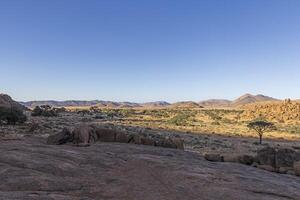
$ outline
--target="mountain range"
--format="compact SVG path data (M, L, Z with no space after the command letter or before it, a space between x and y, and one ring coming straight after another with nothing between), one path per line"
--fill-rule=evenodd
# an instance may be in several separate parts
M277 99L267 96L261 94L255 95L249 94L245 94L236 99L232 101L224 99L213 99L199 102L199 106L200 105L204 107L238 107L243 106L247 104L254 103L262 102L275 101L279 101L279 99Z
M19 102L23 105L27 107L32 108L36 106L45 105L50 105L56 107L74 107L93 106L113 108L165 108L163 107L170 108L191 108L214 107L237 107L252 103L270 101L280 101L274 98L259 94L259 95L246 94L232 101L224 99L211 99L199 102L187 101L172 103L172 104L165 101L160 101L143 103L125 102L104 101L100 100L84 101L75 100L61 101L56 101L52 100L46 101L37 101Z

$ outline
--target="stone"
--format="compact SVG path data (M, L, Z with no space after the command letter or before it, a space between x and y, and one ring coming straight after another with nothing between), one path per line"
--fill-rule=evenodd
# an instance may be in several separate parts
M274 148L268 147L266 147L258 151L256 158L257 162L261 165L273 166L271 167L276 168L275 155L276 152Z
M143 144L142 143L141 139L142 137L136 134L132 134L134 135L130 135L129 143L139 144Z
M276 172L276 170L273 166L267 165L257 165L257 168L272 172Z
M256 162L254 162L250 165L253 167L257 168L259 164Z
M168 148L177 148L176 144L170 139L162 138L161 138L156 141L156 145L155 146L163 147Z
M183 140L179 138L173 138L171 139L176 146L177 149L184 150L184 140Z
M128 143L130 138L129 137L125 132L119 131L120 132L116 132L115 138L115 142L124 143Z
M283 174L287 174L287 172L293 170L293 167L279 167L277 170L277 172Z
M296 155L294 150L290 149L278 149L276 152L276 167L293 167L293 166L295 159Z
M267 147L258 151L256 158L255 158L260 165L267 165L271 166L277 170L279 170L281 168L292 168L295 161L298 161L300 158L298 157L300 157L298 153L291 149L283 148L276 149L271 147Z
M155 146L155 140L151 138L145 137L141 137L141 143L142 145L146 145Z
M64 144L68 142L72 142L73 140L73 135L69 129L65 128L61 131L62 132L52 135L50 135L47 139L47 144L54 145L59 145Z
M252 165L254 161L254 157L250 155L246 155L230 154L226 154L228 155L223 155L223 158L224 162L232 162L239 163L247 165Z
M230 154L228 155L223 155L222 158L223 156L223 161L226 162L233 162L238 163L239 161L239 155Z
M117 131L113 130L114 129L101 128L97 128L96 130L97 136L98 134L99 141L104 142L115 142L116 140Z
M254 157L250 155L241 155L238 157L239 163L240 163L248 165L252 165L254 161Z
M74 140L73 138L73 143L78 144L82 143L85 144L95 143L98 139L98 136L94 128L91 126L85 124L81 124L81 125L76 126L74 130L73 129L73 134Z
M295 162L293 166L294 171L295 175L300 176L300 161L296 162Z
M33 123L31 124L30 124L28 133L29 132L31 133L34 132L40 128L40 125L37 123Z
M224 162L224 160L223 156L222 156L219 154L205 154L204 157L206 160L213 162Z
M294 170L289 170L285 173L291 175L296 175Z

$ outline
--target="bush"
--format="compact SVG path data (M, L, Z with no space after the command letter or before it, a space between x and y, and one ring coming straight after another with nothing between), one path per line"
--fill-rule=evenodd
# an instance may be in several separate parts
M101 109L97 106L91 106L89 109L90 112L95 113L100 113L101 111Z
M57 109L50 107L52 106L47 105L44 105L40 106L36 106L32 111L31 115L34 116L39 116L50 117L54 117L58 116L58 112Z
M86 115L91 115L92 114L90 110L80 110L76 112L78 113L76 114L79 114L84 117Z
M189 123L190 117L189 115L184 113L179 113L181 114L178 114L172 118L168 121L171 124L173 124L177 126L187 126Z
M18 123L24 123L27 119L26 115L22 112L24 111L14 108L0 108L0 124L2 121L2 123L10 125L14 125Z

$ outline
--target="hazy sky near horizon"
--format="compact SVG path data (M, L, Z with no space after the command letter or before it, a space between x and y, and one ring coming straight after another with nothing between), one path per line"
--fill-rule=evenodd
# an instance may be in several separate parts
M96 99L140 102L161 100L174 101L192 100L197 101L210 98L224 98L233 99L245 93L260 93L278 98L300 98L300 0L253 0L249 1L233 0L150 0L42 0L0 0L0 93L6 93L18 100L50 100L82 99L89 100Z

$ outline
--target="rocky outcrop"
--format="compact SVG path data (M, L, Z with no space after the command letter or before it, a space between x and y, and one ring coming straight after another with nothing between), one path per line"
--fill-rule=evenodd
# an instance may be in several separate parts
M88 125L84 124L79 124L81 125L76 126L73 131L73 143L78 144L89 144L94 143L98 140L98 136L97 133L94 128Z
M266 147L258 151L256 158L256 162L260 165L267 166L269 167L264 167L269 169L272 171L274 171L282 173L286 173L290 170L293 170L294 163L300 160L300 153L295 151L291 149L281 148L278 149L270 147Z
M85 148L77 148L71 145L63 145L55 146L43 144L43 140L24 138L23 140L0 141L0 199L7 200L84 200L107 199L120 200L152 200L156 199L171 200L177 199L184 200L215 200L219 199L226 200L275 200L300 199L300 184L299 177L272 173L249 166L232 163L215 163L204 160L199 154L166 148L156 148L151 146L114 143L97 143Z
M300 152L297 152L291 149L283 148L279 148L279 149L271 147L266 147L260 150L259 150L256 156L249 155L245 155L225 154L227 155L213 154L211 153L204 156L206 160L214 162L230 162L239 163L247 165L251 165L255 167L269 171L274 172L285 174L300 174Z
M103 142L131 143L145 145L155 146L168 148L172 148L184 150L184 143L182 139L178 138L172 138L168 137L156 136L155 138L148 135L141 135L138 133L128 133L124 131L111 129L100 127L93 126L85 124L80 124L74 128L73 132L71 133L65 129L61 132L57 134L49 136L47 140L47 144L62 144L66 143L71 142L78 145L88 145L94 143L98 141Z
M254 161L254 157L250 155L243 155L245 154L239 155L232 154L230 155L223 155L223 158L224 162L234 162L243 164L247 165L251 165Z
M276 151L275 149L270 147L265 147L267 148L264 148L258 151L256 158L256 160L259 165L266 165L270 166L274 168L276 167L275 157Z
M52 117L57 117L59 112L63 111L61 109L63 108L54 108L48 105L43 105L41 106L36 106L32 111L31 115L34 116Z
M47 144L55 145L59 145L64 144L70 142L74 141L73 140L73 135L69 129L65 128L61 131L61 132L57 134L51 135L47 138Z
M99 141L104 142L116 142L116 137L118 133L118 135L122 135L122 133L118 131L111 129L103 128L99 127L101 128L96 128L95 130L99 138ZM120 136L118 137L120 140Z
M285 100L286 101L275 102L256 104L252 104L245 106L245 110L241 116L242 121L243 120L252 120L258 118L263 118L268 121L284 123L289 124L289 123L294 124L295 122L299 122L300 118L300 102L295 101Z
M4 94L0 94L0 125L5 124L10 125L14 125L18 123L20 124L24 123L27 119L27 116L22 112L26 110L26 108L25 107L15 101L9 96Z
M206 160L213 162L224 162L224 160L223 156L222 156L219 154L205 154L204 157Z
M293 167L295 175L300 176L300 161L298 161L294 163Z
M15 101L8 95L4 94L0 94L0 107L3 108L10 108L12 107L16 109L21 111L26 110L26 107Z
M206 160L214 162L228 162L239 163L247 165L251 165L254 161L254 157L250 155L246 155L240 154L242 155L237 154L233 154L227 155L229 154L223 155L219 154L209 153L210 154L205 154L204 157Z

